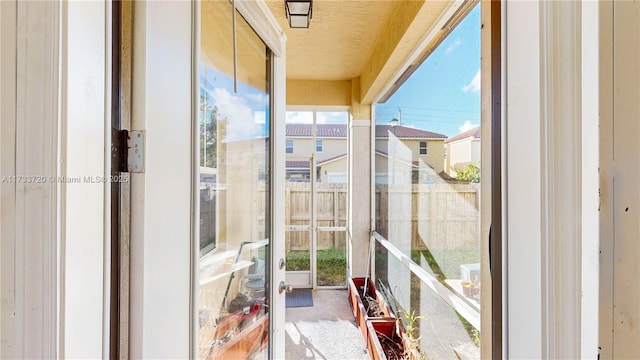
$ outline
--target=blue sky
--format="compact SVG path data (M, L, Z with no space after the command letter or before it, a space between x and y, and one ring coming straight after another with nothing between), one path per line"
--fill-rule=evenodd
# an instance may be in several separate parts
M208 106L218 106L219 117L220 121L225 118L234 119L227 124L226 135L224 142L245 140L265 137L268 133L268 108L269 100L267 94L250 86L238 81L238 92L234 94L233 78L228 76L214 68L200 64L200 82L201 92L206 90Z
M398 116L398 108L402 109L402 122L404 126L410 126L452 136L480 124L480 9L477 5L473 11L460 23L428 58L394 94L385 104L376 104L376 124L385 124Z

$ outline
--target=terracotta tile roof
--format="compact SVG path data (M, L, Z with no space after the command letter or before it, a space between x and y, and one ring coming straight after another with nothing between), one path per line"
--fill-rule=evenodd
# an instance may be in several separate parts
M307 169L310 168L310 163L309 161L301 160L287 160L286 163L286 168L303 168ZM348 156L346 155L348 154L344 153L339 155L334 156L321 160L317 162L317 165L320 165L328 163L339 159Z
M330 137L347 138L347 124L317 124L317 137ZM286 124L286 136L293 137L312 137L312 124Z
M331 162L338 159L345 157L348 155L345 153L334 156L324 159L317 162L317 165L319 165Z
M476 139L480 139L481 135L481 128L482 127L478 126L466 131L461 133L453 137L446 140L445 139L445 143L449 143L455 141L463 139L470 137L474 137Z
M401 125L396 126L392 129L392 125L376 125L376 138L387 138L390 131L398 138L408 138L431 139L445 139L448 137L446 135L433 132L410 127L399 126Z
M308 161L286 161L286 168L304 168L309 169L310 167L310 162Z

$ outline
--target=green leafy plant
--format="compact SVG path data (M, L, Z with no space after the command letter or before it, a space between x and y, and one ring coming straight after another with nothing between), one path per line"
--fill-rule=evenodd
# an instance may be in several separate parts
M404 325L405 335L412 341L419 341L420 337L416 337L415 335L416 329L417 331L416 322L417 320L421 319L428 320L425 316L415 314L415 311L410 312L407 310L402 310L401 314L408 321Z
M479 183L481 179L480 174L480 169L478 165L472 164L468 164L461 170L453 169L456 173L457 180L462 182Z
M419 341L422 336L416 336L417 328L417 322L419 319L428 320L425 316L415 314L415 311L410 312L404 309L400 311L402 316L398 318L399 325L398 327L402 326L404 330L403 338L405 339L405 359L410 359L410 355L413 351L417 356L417 358L422 360L427 358L425 352L420 349Z

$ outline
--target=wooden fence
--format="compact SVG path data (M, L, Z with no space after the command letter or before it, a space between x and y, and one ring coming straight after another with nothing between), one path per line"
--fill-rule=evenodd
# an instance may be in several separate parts
M318 250L330 248L346 249L346 233L342 231L322 231L321 227L345 227L347 223L347 184L335 183L316 183L317 190L316 205L317 227L321 229L317 233ZM300 182L287 182L285 188L285 225L310 225L311 219L311 184ZM310 232L306 231L287 231L286 251L308 250L310 242Z
M478 246L480 223L479 211L480 197L479 184L439 184L431 185L422 184L418 185L377 185L375 198L376 204L376 231L402 248L406 248L410 245L411 249L451 249Z
M478 246L480 223L479 213L480 197L479 184L441 184L429 185L377 185L375 194L376 210L376 228L379 233L402 248L421 249L429 248L448 249ZM317 183L317 227L344 227L347 223L347 184ZM287 182L285 189L285 220L287 226L311 225L311 183ZM323 231L318 231L318 249L335 248L344 249L346 245L346 233L342 231ZM306 230L289 230L287 234L286 251L309 250L310 232ZM201 217L203 221L201 236L215 236L215 202L201 203ZM257 222L258 231L264 231L264 216L266 203L263 196L258 196L257 213L261 215ZM260 185L258 192L263 193L265 187Z

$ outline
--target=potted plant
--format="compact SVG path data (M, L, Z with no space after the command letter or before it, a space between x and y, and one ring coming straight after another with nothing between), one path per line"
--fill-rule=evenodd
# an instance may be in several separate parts
M367 349L372 360L387 360L404 359L406 354L402 339L398 334L399 333L398 324L395 319L377 319L373 320L369 320L366 325L368 329L367 336Z
M393 312L391 311L384 298L378 291L370 278L349 278L349 301L357 323L365 340L367 339L367 330L366 321L372 319L394 318Z
M401 310L402 317L397 317L398 325L397 327L400 331L399 335L402 339L406 359L415 360L426 360L426 354L420 347L420 340L421 336L416 336L417 328L417 322L420 318L426 320L427 318L421 315L416 315L414 311L410 312L406 310Z
M420 337L416 336L417 328L417 321L426 317L402 309L401 315L395 319L373 319L367 321L367 348L372 359L377 360L393 360L397 359L410 360L427 360L426 353L420 347L419 341Z

